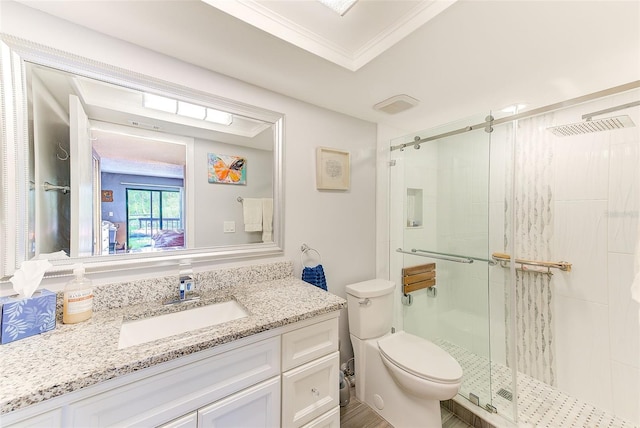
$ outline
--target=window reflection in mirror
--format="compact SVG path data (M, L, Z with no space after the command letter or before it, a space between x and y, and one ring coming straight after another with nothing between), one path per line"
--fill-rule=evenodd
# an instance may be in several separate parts
M80 257L216 247L267 242L270 238L259 230L246 227L247 213L242 200L260 200L269 206L274 195L274 132L271 123L224 112L193 100L142 92L28 63L26 71L29 106L29 175L28 258L44 253L63 253L71 257ZM271 217L261 221L274 222Z

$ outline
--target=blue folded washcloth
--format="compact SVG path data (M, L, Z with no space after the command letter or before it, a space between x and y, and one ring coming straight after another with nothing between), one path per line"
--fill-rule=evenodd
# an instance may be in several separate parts
M318 265L314 267L304 267L302 274L302 280L322 289L327 291L327 287L326 280L324 272L322 265Z

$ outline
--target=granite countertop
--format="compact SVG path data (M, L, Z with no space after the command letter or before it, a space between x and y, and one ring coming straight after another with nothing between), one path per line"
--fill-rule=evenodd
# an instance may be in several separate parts
M175 336L118 350L120 327L124 321L188 308L184 304L163 306L161 302L134 305L122 308L96 311L90 320L77 324L65 325L59 320L55 330L1 346L0 356L3 366L1 374L0 402L1 406L0 414L4 414L54 397L145 368L268 330L341 309L345 306L346 300L292 277L282 279L234 286L202 293L199 305L234 299L248 310L250 316L208 328L204 328L180 335L180 341L175 341Z

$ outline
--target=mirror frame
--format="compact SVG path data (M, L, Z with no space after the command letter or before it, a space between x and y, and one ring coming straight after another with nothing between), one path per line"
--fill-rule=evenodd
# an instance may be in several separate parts
M284 252L283 152L284 142L284 114L217 96L210 93L144 75L37 44L4 34L0 34L0 102L2 106L0 153L1 166L0 185L2 192L0 196L0 282L7 281L26 258L29 179L29 143L25 62L37 64L131 89L168 95L186 101L203 103L217 109L271 123L274 134L273 156L274 160L273 185L274 210L273 223L273 242L188 249L153 253L134 253L51 260L54 266L44 277L54 277L68 274L75 264L82 262L88 272L99 272L190 263L282 256Z

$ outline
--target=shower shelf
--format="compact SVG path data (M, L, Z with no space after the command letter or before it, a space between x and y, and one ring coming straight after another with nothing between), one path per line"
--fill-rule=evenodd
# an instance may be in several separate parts
M516 268L523 271L542 273L552 275L551 269L558 269L567 272L571 272L572 264L564 261L556 262L539 261L519 259L515 259L515 263L520 266ZM510 267L511 257L509 254L501 253L493 253L492 258L504 268Z

